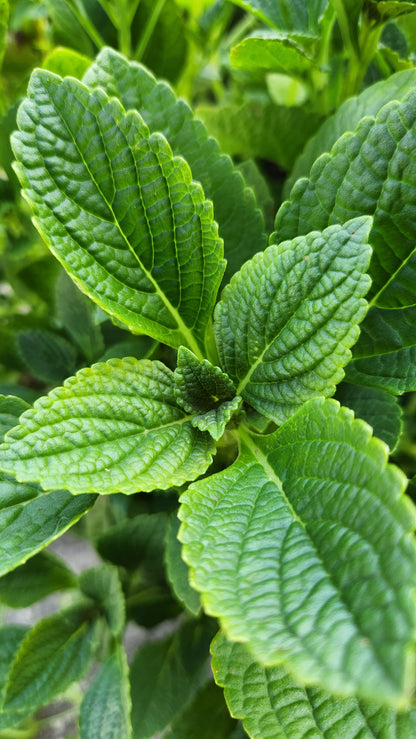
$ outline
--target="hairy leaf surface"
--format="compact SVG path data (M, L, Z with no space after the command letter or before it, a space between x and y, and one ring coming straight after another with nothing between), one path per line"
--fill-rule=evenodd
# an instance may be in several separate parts
M0 466L22 481L37 479L46 490L64 487L74 493L95 492L104 493L150 491L157 487L165 489L194 478L207 469L212 459L213 443L209 434L193 428L190 418L176 405L173 374L163 363L126 358L122 360L115 359L86 368L34 404L33 408L21 416L21 424L7 434L5 443L0 449Z
M33 72L27 98L21 106L18 117L19 132L13 136L13 147L17 160L16 171L24 189L25 196L35 212L35 224L50 248L71 276L98 304L137 333L144 332L171 346L188 345L199 355L204 344L205 328L213 307L225 264L222 259L222 245L212 213L212 206L204 197L201 186L192 181L190 169L183 159L173 156L169 145L160 133L151 134L140 115L133 111L126 112L118 100L109 98L101 88L91 91L75 79L58 77L49 72L40 70Z
M105 89L108 94L119 98L126 110L135 109L140 113L151 132L159 131L166 137L174 154L184 157L191 169L193 177L202 184L206 196L212 200L220 235L224 241L224 247L227 264L225 277L227 281L254 252L265 247L266 243L263 218L250 189L245 186L244 179L234 166L230 158L221 153L215 140L209 137L202 121L195 119L192 111L185 101L177 98L168 83L156 80L152 74L141 65L127 60L114 50L105 48L84 76L84 81L91 89L99 86Z
M231 714L241 720L251 739L284 739L288 737L326 739L341 737L352 739L372 739L377 736L392 739L409 739L416 733L416 710L401 713L375 703L359 700L355 697L341 698L320 689L298 685L283 665L267 668L255 661L243 644L229 643L220 632L214 640L211 647L213 658L212 666L215 679L224 690Z
M283 663L300 681L342 694L354 693L398 706L408 702L414 678L410 648L415 626L414 598L416 551L412 532L416 522L416 513L410 501L402 496L408 480L398 469L387 464L387 446L371 436L371 428L333 400L315 399L306 404L271 437L244 437L240 457L228 470L194 484L181 497L180 519L184 522L179 535L184 545L184 556L191 568L191 582L201 593L206 612L219 617L228 639L246 642L255 658L267 667Z
M80 708L80 739L113 739L118 736L124 739L131 739L132 731L130 718L131 704L127 661L125 652L122 646L116 646L114 651L103 665L86 692Z
M236 383L238 393L258 411L280 424L309 398L319 395L331 395L344 374L342 369L351 357L350 349L359 335L358 323L366 313L366 302L362 299L369 287L369 279L364 273L369 265L370 251L366 243L371 222L366 218L351 221L343 226L330 227L321 234L315 232L278 246L273 245L247 263L224 290L221 302L216 306L214 327L222 367Z

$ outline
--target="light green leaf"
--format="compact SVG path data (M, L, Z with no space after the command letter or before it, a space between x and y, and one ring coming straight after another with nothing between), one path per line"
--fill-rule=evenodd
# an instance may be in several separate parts
M92 299L136 333L147 333L154 338L172 346L187 345L199 355L204 344L206 326L213 308L225 264L222 259L222 246L212 214L212 205L205 200L201 186L193 181L188 165L180 157L174 157L164 137L160 133L151 134L140 115L133 111L125 112L119 101L109 98L101 88L91 91L73 78L63 78L38 69L32 75L27 98L19 109L18 122L20 131L13 136L13 150L18 161L16 171L23 187L25 196L35 212L35 224L46 242L70 275Z
M5 624L0 629L0 703L3 703L6 685L9 671L22 640L28 631L27 627L10 624ZM21 721L30 711L15 711L6 713L0 710L0 729L10 728Z
M29 371L37 378L47 383L54 383L62 381L74 372L76 360L76 351L70 343L59 335L43 329L29 329L18 333L17 342L20 354Z
M368 739L383 737L391 739L409 739L416 734L416 710L400 713L375 703L365 702L354 697L345 698L337 697L318 688L304 687L296 683L284 666L266 668L256 662L243 644L230 644L220 632L212 643L213 670L216 681L223 688L232 715L243 720L243 724L252 739L284 739L288 737L326 739L334 739L338 737Z
M397 73L368 87L359 94L346 100L334 114L324 121L315 134L309 138L304 149L296 161L292 171L285 185L285 193L289 193L296 180L309 174L310 169L316 159L322 154L330 150L340 136L347 132L352 132L363 117L377 114L384 105L393 99L402 101L416 85L416 68Z
M97 603L105 616L109 628L111 633L114 637L119 637L123 630L125 623L125 602L121 584L117 568L106 563L83 571L79 577L79 586L82 592Z
M184 100L177 99L172 89L165 82L157 81L152 74L139 64L129 61L112 49L104 49L84 77L84 82L90 87L103 87L109 95L118 97L127 110L134 109L139 111L150 130L163 133L170 145L174 154L184 157L191 169L193 177L202 184L206 197L212 200L220 235L224 241L224 247L227 264L225 277L227 281L255 251L264 248L266 241L263 219L250 189L246 188L244 180L235 168L230 158L221 153L217 144L208 134L202 122L194 117L193 112Z
M373 434L389 445L391 452L395 449L402 430L402 411L395 396L386 391L373 387L361 387L345 382L338 385L335 397L341 404L352 409L356 416L366 421L373 429Z
M1 535L0 558L0 575L7 573L26 561L60 536L81 518L92 506L96 499L95 495L85 495L74 498L69 492L61 490L45 494L35 484L19 484L15 479L0 473L0 527Z
M0 438L3 438L6 432L16 425L21 414L31 406L19 397L8 395L0 395Z
M191 586L189 582L189 568L182 558L181 553L182 547L177 537L180 523L176 516L171 516L169 522L166 537L166 541L165 560L167 576L170 584L175 595L188 611L197 616L201 609L201 604L199 595Z
M231 64L236 68L250 71L257 70L263 70L284 72L292 74L298 74L310 69L314 63L313 50L318 45L315 37L302 36L276 31L259 30L232 48L230 55Z
M42 67L47 70L61 76L70 76L81 79L91 64L91 59L84 55L77 52L72 49L59 46L54 48L48 56L43 61Z
M267 667L283 664L299 681L345 695L352 693L400 707L407 706L414 682L412 643L416 619L414 597L416 578L416 549L413 537L416 515L410 500L402 496L408 480L397 468L387 464L387 446L371 436L371 428L333 400L315 399L306 404L271 437L243 437L242 452L232 467L190 486L181 499L180 519L184 522L179 535L184 545L183 555L191 568L191 582L201 593L205 612L219 617L227 638L246 643L255 658Z
M32 709L51 701L55 696L62 692L73 682L81 677L89 666L95 646L95 624L91 619L91 610L84 606L76 606L40 621L29 631L23 640L13 662L9 673L3 710L8 711Z
M273 244L316 229L321 230L334 223L343 223L347 220L364 214L373 216L373 226L369 239L373 252L369 273L373 282L370 294L374 305L389 308L409 305L409 281L416 273L415 245L416 241L416 93L413 89L401 102L393 101L385 105L375 117L367 116L361 120L354 132L341 136L328 154L322 155L312 167L309 179L300 179L291 192L290 200L282 205L276 217L276 231L271 238ZM410 295L410 305L414 305L414 290Z
M231 718L222 693L211 680L199 691L192 702L172 723L170 727L164 735L164 739L201 739L231 739L232 732L236 725L235 721Z
M91 302L77 287L63 270L57 279L55 290L55 299L57 316L68 333L90 363L104 352L104 345L100 327L95 324L93 314L94 306Z
M0 602L12 608L24 608L42 599L55 591L76 587L76 578L64 562L48 551L42 551L34 556L24 564L0 578Z
M331 396L344 374L342 367L347 364L351 356L350 348L358 338L358 324L367 310L363 298L369 287L369 278L363 274L368 266L370 251L366 243L372 222L366 218L329 228L322 233L313 232L306 236L269 248L246 264L225 289L221 301L216 307L214 328L222 367L236 383L237 391L254 409L280 424L309 398L319 395Z
M123 360L114 359L85 368L49 394L35 402L34 407L23 415L18 426L7 434L5 443L0 448L0 468L13 474L21 481L38 480L46 490L64 487L74 493L99 492L104 494L123 492L127 494L179 485L203 473L211 463L214 447L210 436L193 428L190 417L176 405L173 374L163 363L127 358Z
M178 353L177 367L174 373L175 383L175 395L178 405L188 413L196 413L191 422L193 426L202 431L209 431L214 440L219 440L224 433L226 425L241 404L242 398L236 395L233 381L218 367L214 366L206 359L199 361L195 355L182 346Z
M156 733L163 730L192 700L198 690L208 680L207 661L209 646L214 630L211 622L194 620L185 623L173 634L160 641L148 642L136 652L131 665L130 675L132 704L132 715L133 735L135 739L150 739Z
M328 0L310 0L306 3L302 0L230 0L235 4L252 13L268 25L273 26L279 29L306 31L318 31L321 19L328 4Z
M80 739L114 739L119 736L125 739L131 739L132 731L130 718L131 704L127 661L125 652L122 646L116 646L114 651L101 668L98 674L94 679L87 691L82 702L80 712Z
M390 20L416 11L416 6L414 2L406 2L402 0L368 0L369 12L381 22L386 22Z
M346 369L346 380L356 385L369 386L383 389L398 395L411 391L416 391L416 346L366 358L359 358L350 362Z

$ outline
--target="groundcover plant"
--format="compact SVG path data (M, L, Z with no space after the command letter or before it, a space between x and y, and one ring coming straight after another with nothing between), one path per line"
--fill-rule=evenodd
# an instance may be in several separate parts
M56 306L68 339L38 328L19 334L20 348L37 377L54 387L30 406L22 397L0 395L0 420L4 441L0 449L0 602L21 608L57 590L68 590L67 607L30 628L8 624L0 627L0 729L8 736L34 736L30 717L96 666L80 705L80 735L85 739L165 736L273 739L277 737L415 737L415 667L416 509L404 490L415 482L388 460L401 435L401 409L416 386L416 74L412 64L349 99L316 131L292 172L293 187L278 210L267 248L263 216L253 191L184 101L140 64L104 47L80 80L45 69L34 70L12 139L14 168L39 233L62 268L56 279ZM104 563L77 576L45 547L81 519ZM234 52L241 66L285 48L296 68L313 42L295 26L284 44L277 32L256 34ZM148 626L179 616L168 636L144 644L128 666L122 638L129 620ZM106 353L103 330L109 315L122 339ZM387 2L374 4L390 18L410 10L411 3ZM84 356L84 367L60 385L58 375L76 364L76 350ZM354 64L344 91L346 99L363 82ZM252 3L250 8L264 19L268 3ZM320 19L327 3L320 2L314 10ZM59 369L48 366L53 354Z

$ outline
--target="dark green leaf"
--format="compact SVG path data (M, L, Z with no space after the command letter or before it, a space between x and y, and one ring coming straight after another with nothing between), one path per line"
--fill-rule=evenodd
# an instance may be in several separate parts
M184 604L187 610L197 616L201 609L200 595L191 586L189 582L189 568L182 558L181 553L182 547L177 537L180 523L176 516L171 516L169 522L166 538L166 548L165 559L167 575L170 584L174 593L180 602Z
M16 425L21 414L31 406L19 397L8 395L9 396L0 395L0 438L3 438L6 432Z
M94 323L94 307L90 300L82 293L64 271L61 271L56 284L56 304L57 316L66 330L90 363L104 352L104 345L100 327Z
M169 739L211 739L230 739L231 734L237 723L232 719L228 710L221 691L210 680L197 694L192 702L172 723L168 731L164 734L164 738Z
M306 31L318 31L321 19L328 4L328 0L310 0L306 3L302 0L231 0L237 5L252 13L264 22L279 29Z
M128 676L128 668L125 651L122 646L116 646L114 651L107 660L89 687L82 702L80 712L80 739L115 739L119 737L123 739L131 739L132 735L130 716L131 707L130 690Z
M408 704L414 682L411 645L416 621L413 591L416 581L416 549L413 537L416 515L413 504L402 495L408 481L398 469L387 463L387 446L371 436L371 428L333 400L315 399L306 404L275 433L267 437L243 437L243 450L234 465L218 474L194 484L182 496L180 537L185 545L183 555L191 567L191 582L201 593L205 612L219 617L229 639L245 642L256 659L268 668L283 663L300 682L311 683L338 694L355 694L402 708Z
M160 512L151 514L143 514L121 522L104 531L96 542L97 549L101 556L117 565L131 570L142 566L149 567L154 571L162 570L164 551L164 543L168 521L167 513Z
M37 378L47 383L53 383L60 382L73 373L75 369L76 352L73 346L60 336L49 331L41 329L34 329L19 332L17 340L20 353L29 371Z
M89 569L83 571L79 577L79 587L84 594L96 602L105 616L109 629L113 636L118 637L121 635L125 624L125 601L117 568L110 565L105 564Z
M406 392L416 390L416 346L399 350L372 357L354 360L349 363L346 369L346 380L354 384L384 389L394 394L402 394Z
M2 705L4 698L6 685L9 671L22 640L27 633L28 629L27 627L10 624L5 624L0 629L0 702ZM4 712L0 709L0 729L10 728L21 721L30 711L18 711Z
M386 442L392 452L396 446L400 436L402 428L401 416L402 412L396 398L389 392L373 387L360 387L346 382L339 385L335 396L340 403L352 409L356 416L366 421L373 429L373 434Z
M34 556L24 564L0 578L0 601L10 607L15 608L24 608L56 591L76 587L76 579L70 569L59 559L49 552L43 551Z

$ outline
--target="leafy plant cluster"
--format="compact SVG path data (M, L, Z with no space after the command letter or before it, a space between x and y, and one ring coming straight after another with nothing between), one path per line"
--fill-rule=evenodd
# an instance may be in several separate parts
M396 0L345 0L204 2L95 0L29 3L0 1L3 66L1 141L1 324L0 601L8 608L25 608L57 590L66 592L63 608L28 628L5 622L0 629L0 736L35 736L39 729L36 711L70 689L95 665L79 705L80 739L175 737L274 739L278 737L412 737L416 734L415 663L416 588L414 410L416 383L416 72L414 66L416 3ZM78 575L46 547L72 527L92 542L103 563ZM128 664L123 639L129 622L149 628L169 620L169 635L146 642ZM24 50L20 66L11 74L19 43Z

